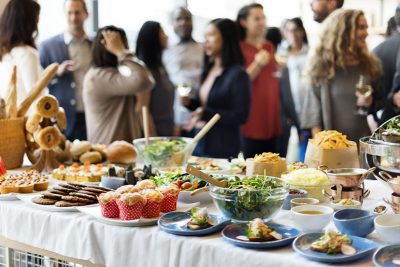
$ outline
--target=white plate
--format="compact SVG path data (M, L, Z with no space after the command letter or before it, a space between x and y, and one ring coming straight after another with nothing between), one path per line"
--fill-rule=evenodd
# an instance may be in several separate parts
M108 218L102 216L100 206L93 207L87 206L81 206L76 208L81 212L96 218L98 220L103 223L116 226L131 227L145 226L156 225L159 219L163 213L161 213L159 217L149 219L143 218L136 220L124 220ZM182 212L187 211L196 206L200 205L200 202L188 204L180 203L178 201L177 210Z
M73 212L78 211L77 208L77 206L69 207L57 207L53 205L40 205L32 202L32 199L41 195L40 193L37 193L33 194L26 195L20 194L18 194L17 197L24 202L29 204L39 209L47 211L56 212ZM94 207L98 206L98 204L92 204L85 207Z

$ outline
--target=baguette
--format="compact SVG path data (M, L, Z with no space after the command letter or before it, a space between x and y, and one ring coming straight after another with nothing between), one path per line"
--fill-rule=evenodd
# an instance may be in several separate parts
M5 100L6 104L6 117L11 119L17 117L17 85L16 87L17 80L16 82L17 76L16 71L16 67L14 64L12 71L11 79L10 79L8 92Z
M17 116L20 117L24 117L32 104L55 75L57 71L58 67L58 63L54 63L50 65L43 71L42 75L35 85L29 93L29 94L20 105L18 109L18 113Z

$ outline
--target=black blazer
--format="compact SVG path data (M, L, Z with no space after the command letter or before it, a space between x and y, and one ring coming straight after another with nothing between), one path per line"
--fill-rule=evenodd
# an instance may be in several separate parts
M237 157L241 147L241 133L240 126L246 122L248 117L250 107L251 85L249 77L243 67L239 65L235 65L225 69L222 74L215 79L208 96L207 104L204 109L202 120L208 121L217 113L221 114L221 119L217 123L203 139L196 149L197 155L221 158ZM199 95L199 89L195 98L192 99L188 108L193 111L200 106Z

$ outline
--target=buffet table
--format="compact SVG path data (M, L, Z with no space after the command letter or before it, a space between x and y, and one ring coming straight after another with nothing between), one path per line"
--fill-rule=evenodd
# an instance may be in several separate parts
M68 258L85 260L95 264L112 267L129 266L193 266L228 266L232 267L255 266L323 266L323 264L310 261L296 254L290 246L271 250L253 250L236 247L224 241L219 233L203 237L185 237L172 235L159 230L157 226L132 228L106 225L87 215L77 212L49 212L40 210L20 201L1 201L0 206L0 243L5 240L10 240L62 255ZM371 190L371 194L364 202L363 209L372 209L376 206L384 204L382 197L390 197L391 192L389 188L377 181L366 180L366 188ZM290 211L280 211L273 221L281 224L294 225L290 218ZM372 266L371 256L351 264L353 266ZM378 243L382 243L373 232L369 237ZM211 211L215 211L211 203L209 203ZM389 207L388 212L392 212Z

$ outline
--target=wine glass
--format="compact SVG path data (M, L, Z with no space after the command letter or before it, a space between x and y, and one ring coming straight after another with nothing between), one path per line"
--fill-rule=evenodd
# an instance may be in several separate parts
M177 93L178 91L179 96L184 97L186 97L190 95L192 89L190 85L189 84L181 83L182 84L178 84L176 87Z
M371 86L369 81L368 80L364 75L360 75L359 81L357 83L355 88L358 93L365 97L368 97L372 95L373 91L372 86ZM357 106L356 114L362 116L366 116L368 115L368 111L367 108L361 106Z

